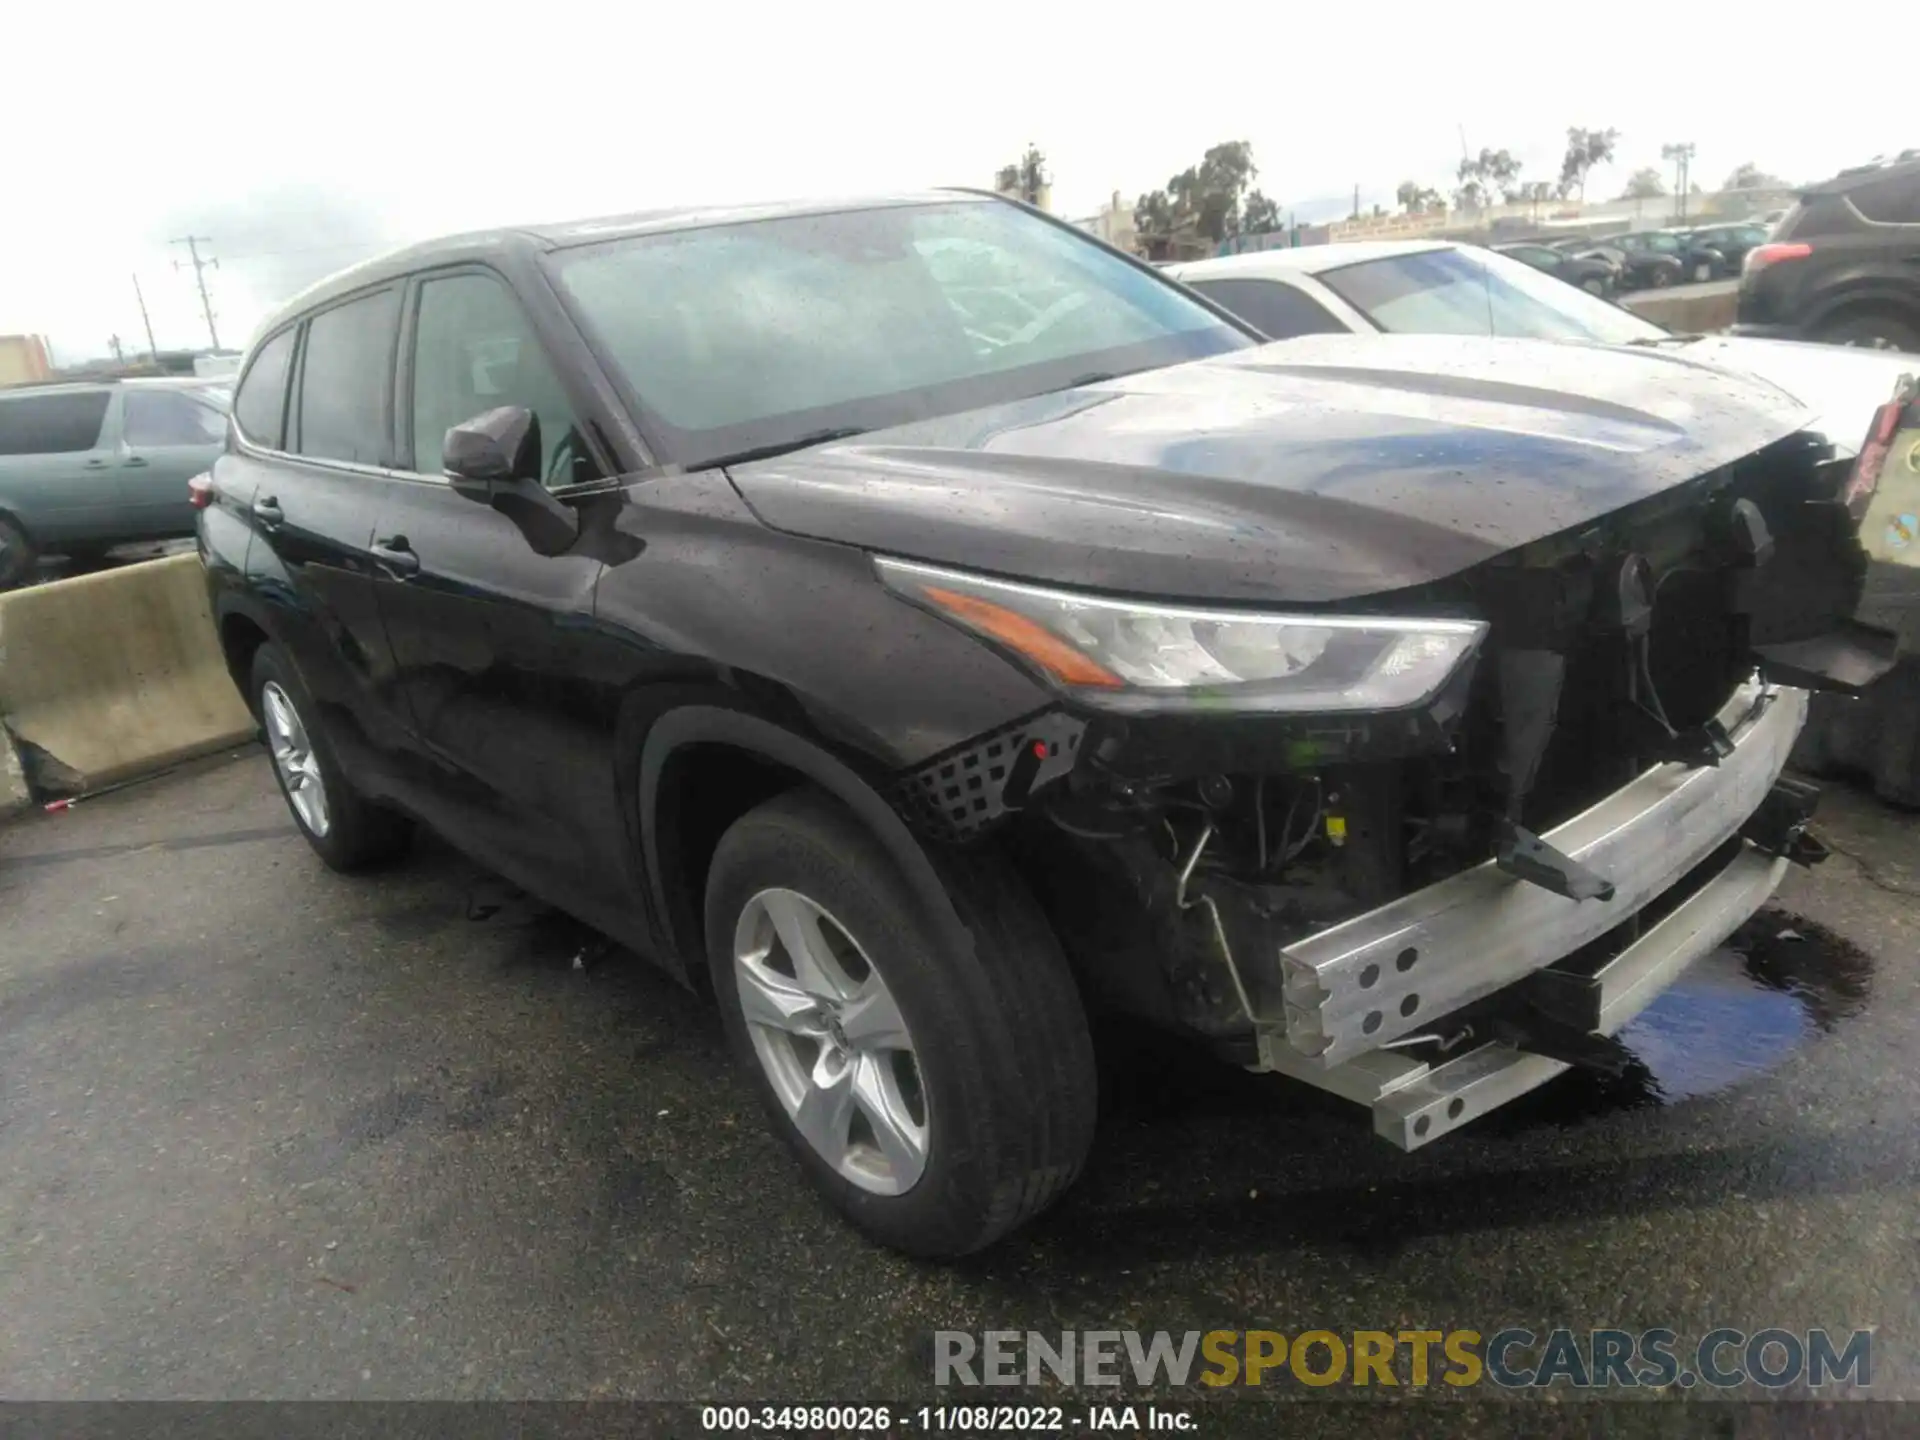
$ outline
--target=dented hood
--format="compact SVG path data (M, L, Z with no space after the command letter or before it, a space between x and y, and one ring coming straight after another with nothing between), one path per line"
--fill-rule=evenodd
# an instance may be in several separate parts
M1518 546L1572 528L1706 473L1803 427L1805 406L1769 382L1653 351L1449 337L1318 335L891 429L730 469L754 513L773 528L917 559L1062 585L1199 600L1315 603L1372 595L1440 579Z

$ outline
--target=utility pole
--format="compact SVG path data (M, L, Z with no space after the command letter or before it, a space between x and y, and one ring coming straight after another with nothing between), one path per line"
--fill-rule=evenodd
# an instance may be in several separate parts
M1696 147L1694 142L1663 144L1661 157L1674 162L1676 179L1675 188L1677 199L1677 219L1682 222L1686 221L1690 172L1690 162L1695 153Z
M125 364L121 339L117 334L110 336L109 343L117 364Z
M155 342L150 320L136 272L132 278L138 304L149 345L150 357L157 365L157 346Z
M191 260L213 349L217 351L220 347L213 311L204 276L205 268L218 268L218 258L201 258L197 247L199 243L211 243L210 237L190 235L176 239L169 243L184 244L189 248ZM180 262L174 261L174 269L180 269Z

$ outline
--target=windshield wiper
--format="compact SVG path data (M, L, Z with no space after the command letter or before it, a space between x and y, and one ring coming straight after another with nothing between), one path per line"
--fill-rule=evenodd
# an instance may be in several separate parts
M1080 375L1061 385L1053 387L1039 393L1052 394L1113 380L1119 378L1122 372L1095 371ZM1130 374L1135 372L1123 372Z
M867 433L866 427L841 426L818 429L788 440L766 444L731 453L709 462L709 466L722 467L772 458L804 449Z
M1691 343L1704 337L1697 333L1675 332L1659 336L1647 337L1637 337L1623 343L1637 347L1652 347L1665 345Z

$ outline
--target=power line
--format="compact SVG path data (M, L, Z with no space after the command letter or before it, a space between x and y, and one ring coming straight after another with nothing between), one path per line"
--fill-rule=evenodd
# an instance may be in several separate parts
M169 243L184 244L188 247L205 318L208 326L212 348L217 352L220 348L214 314L204 276L206 268L219 268L219 259L210 257L203 259L198 250L198 243L211 243L210 237L190 235L173 240ZM176 271L180 268L179 262L174 261Z

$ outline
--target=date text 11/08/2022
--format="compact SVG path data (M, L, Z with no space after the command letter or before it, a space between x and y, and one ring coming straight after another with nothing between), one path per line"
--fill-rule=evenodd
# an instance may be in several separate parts
M848 1405L770 1406L706 1406L700 1411L703 1431L757 1434L769 1431L794 1434L818 1431L839 1434L915 1429L936 1433L1045 1433L1071 1430L1191 1433L1199 1428L1189 1410L1150 1404L1121 1403L1069 1407L1056 1404L1020 1405L963 1404L905 1408Z

